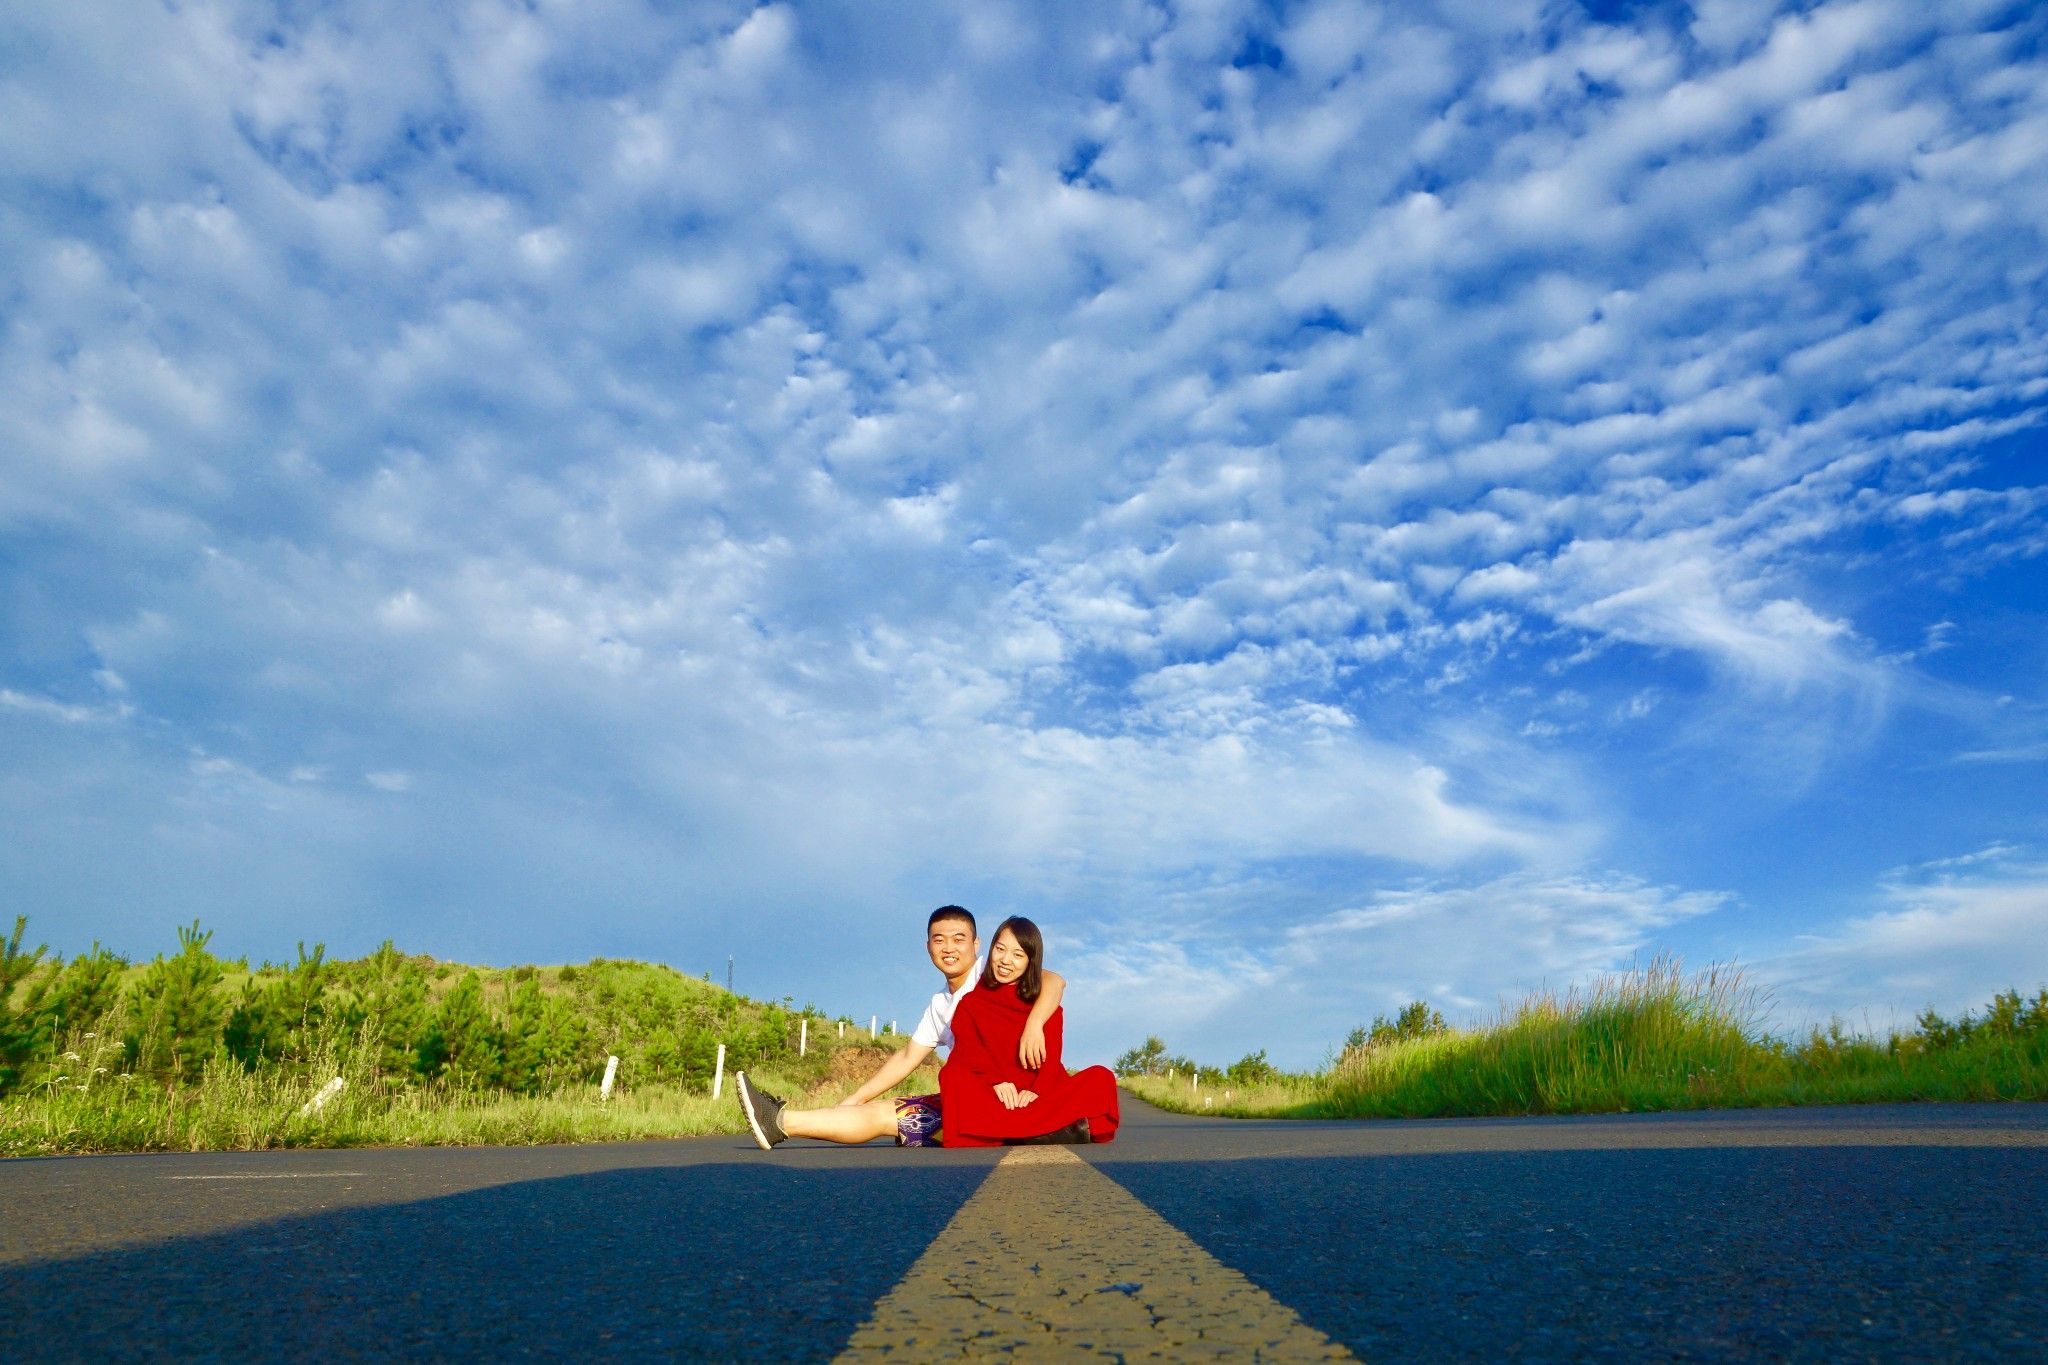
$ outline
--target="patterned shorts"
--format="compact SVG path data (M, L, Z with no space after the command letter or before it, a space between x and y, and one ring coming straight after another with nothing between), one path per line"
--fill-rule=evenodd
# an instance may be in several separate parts
M897 1130L897 1146L944 1146L939 1134L941 1127L941 1098L939 1093L898 1098L895 1102Z

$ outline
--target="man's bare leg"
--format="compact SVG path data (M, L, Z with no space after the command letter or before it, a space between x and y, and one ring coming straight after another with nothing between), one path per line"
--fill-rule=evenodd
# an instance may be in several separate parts
M854 1144L897 1135L894 1100L879 1100L859 1105L845 1105L813 1110L783 1109L778 1120L784 1131L791 1136Z

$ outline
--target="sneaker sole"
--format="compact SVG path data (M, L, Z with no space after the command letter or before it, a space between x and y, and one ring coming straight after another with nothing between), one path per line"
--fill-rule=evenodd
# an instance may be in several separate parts
M774 1144L767 1137L756 1115L755 1108L755 1092L743 1073L738 1071L735 1075L736 1088L743 1113L746 1118L754 1140L763 1151L771 1151Z

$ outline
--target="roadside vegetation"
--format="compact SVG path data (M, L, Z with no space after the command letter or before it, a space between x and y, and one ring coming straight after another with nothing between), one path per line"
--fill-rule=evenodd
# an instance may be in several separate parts
M1735 968L1717 967L1691 975L1664 959L1561 995L1544 993L1505 1007L1494 1019L1472 1029L1454 1029L1422 1001L1355 1030L1323 1070L1283 1074L1255 1052L1229 1067L1200 1067L1154 1038L1120 1058L1116 1067L1127 1089L1162 1108L1237 1116L1327 1118L1529 1115L1877 1102L2048 1099L2048 988L2027 1000L2016 990L1997 995L1984 1010L1948 1020L1929 1010L1909 1029L1882 1038L1851 1034L1837 1021L1800 1039L1773 1038L1761 1028L1761 997Z
M902 1044L806 1006L750 1000L663 966L602 958L576 965L476 968L398 952L389 942L361 960L330 961L319 946L282 965L219 958L197 923L178 931L177 952L134 964L98 947L66 961L24 944L25 919L0 939L0 1155L361 1145L519 1144L653 1138L741 1131L729 1073L747 1068L768 1088L804 1106L834 1103ZM1530 996L1474 1029L1455 1029L1423 1001L1355 1029L1319 1071L1288 1074L1255 1050L1226 1067L1202 1065L1151 1037L1115 1066L1130 1091L1167 1109L1251 1117L1357 1118L1555 1114L1882 1101L2048 1099L2048 993L2006 992L1955 1020L1928 1011L1911 1028L1886 1037L1855 1036L1836 1023L1795 1040L1766 1033L1758 995L1733 968L1687 974L1661 960L1567 993ZM725 1093L709 1096L719 1043L727 1047ZM620 1058L612 1095L600 1092L607 1056ZM905 1082L910 1092L938 1088L929 1069Z
M257 965L216 957L198 924L179 930L177 951L136 965L98 947L66 961L24 945L25 921L0 940L0 1155L358 1145L515 1144L649 1138L740 1131L730 1072L744 1068L799 1103L836 1102L901 1042L791 1004L757 1002L659 965L604 959L578 965L475 968L402 953L388 943L362 960L331 961L319 946L288 963ZM726 1046L724 1093L714 1103L710 1091L720 1043ZM600 1095L608 1055L620 1058L613 1092Z

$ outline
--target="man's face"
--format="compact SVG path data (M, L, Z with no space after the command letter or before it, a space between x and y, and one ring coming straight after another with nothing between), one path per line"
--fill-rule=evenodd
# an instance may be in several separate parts
M970 970L978 954L978 941L966 922L956 919L946 919L930 925L927 947L932 962L950 980Z

